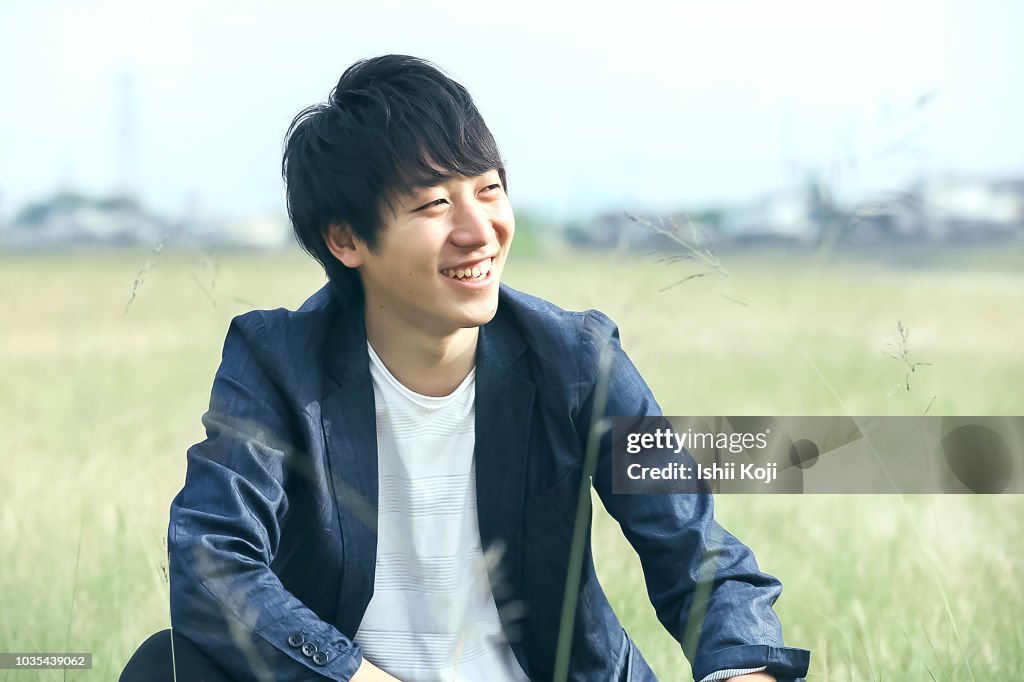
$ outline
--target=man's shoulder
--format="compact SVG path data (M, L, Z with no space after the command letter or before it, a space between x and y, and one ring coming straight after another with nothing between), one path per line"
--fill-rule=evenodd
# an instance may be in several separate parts
M598 350L613 336L617 336L617 329L614 322L601 311L591 309L579 311L565 309L545 299L516 290L503 284L500 289L499 312L515 320L516 325L529 347L537 354L564 362L566 358L565 352L584 355Z
M240 341L261 365L271 367L291 366L298 369L301 364L317 356L309 351L320 346L328 333L336 304L333 300L328 286L324 286L296 309L281 307L273 309L256 309L237 315L232 319L225 345L225 355Z
M232 320L233 324L243 330L247 335L280 332L306 328L310 329L328 324L334 303L327 284L311 296L300 306L294 310L283 307L271 309L255 309L238 315Z

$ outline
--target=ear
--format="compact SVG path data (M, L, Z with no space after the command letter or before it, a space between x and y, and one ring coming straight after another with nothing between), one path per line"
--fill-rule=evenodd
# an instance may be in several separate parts
M327 247L337 260L346 266L354 269L360 267L363 263L366 248L364 243L358 238L347 223L330 223L323 233Z

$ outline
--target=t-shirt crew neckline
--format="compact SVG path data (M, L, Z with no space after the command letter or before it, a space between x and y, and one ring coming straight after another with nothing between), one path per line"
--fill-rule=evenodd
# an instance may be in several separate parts
M455 400L466 391L473 384L476 368L474 366L460 384L449 394L445 396L430 396L421 394L410 389L403 384L393 375L373 348L369 341L367 341L368 352L371 364L390 385L404 397L422 407L434 409L441 408Z

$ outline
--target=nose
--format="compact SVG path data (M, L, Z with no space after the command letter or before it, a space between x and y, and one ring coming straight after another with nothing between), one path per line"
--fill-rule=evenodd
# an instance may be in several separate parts
M489 213L478 201L468 201L458 206L453 217L453 227L448 239L457 246L470 249L479 247L490 243L494 230Z

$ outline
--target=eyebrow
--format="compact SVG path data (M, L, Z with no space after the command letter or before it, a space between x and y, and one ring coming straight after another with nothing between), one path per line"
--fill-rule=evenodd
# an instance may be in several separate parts
M452 173L444 176L425 176L414 179L410 184L410 191L414 193L421 190L433 188L445 183L454 178L456 174Z

